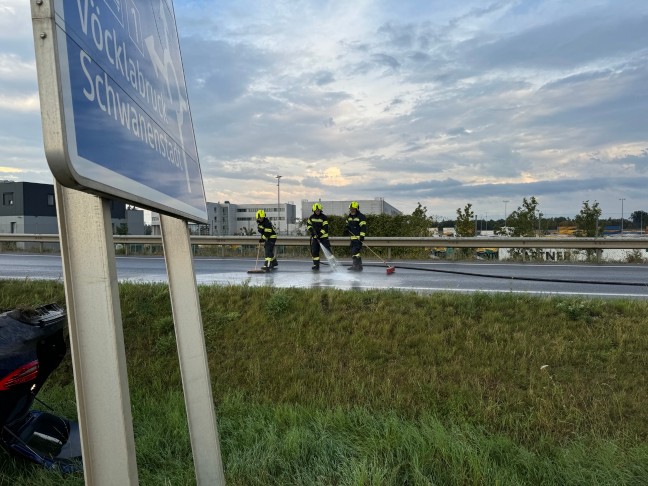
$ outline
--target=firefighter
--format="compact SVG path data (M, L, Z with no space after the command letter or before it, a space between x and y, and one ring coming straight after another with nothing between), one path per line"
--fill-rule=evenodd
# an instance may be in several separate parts
M347 270L356 271L362 271L363 267L362 266L361 251L366 233L366 216L360 212L358 202L354 201L349 204L349 214L347 218L347 224L346 229L349 234L351 239L350 244L350 250L352 258L352 266Z
M322 211L322 206L319 202L312 205L313 214L307 219L307 229L311 236L311 240L310 244L313 263L312 270L315 271L319 271L320 267L320 245L330 252L331 252L331 248L329 239L328 230L329 225L327 216Z
M269 219L267 218L264 210L261 209L256 212L256 219L258 226L258 231L261 235L259 242L264 244L265 256L265 262L261 269L266 272L267 272L278 266L276 258L274 254L274 250L277 239L277 235Z

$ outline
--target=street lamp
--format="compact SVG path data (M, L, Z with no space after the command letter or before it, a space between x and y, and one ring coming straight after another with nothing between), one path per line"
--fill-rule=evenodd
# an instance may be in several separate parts
M507 214L507 202L508 204L509 200L503 200L505 207L505 226L507 229L507 233L508 231Z
M276 175L277 183L277 233L280 234L280 180L282 176L280 175Z
M625 200L625 198L619 198L619 199L621 202L621 235L623 235L623 211L624 213L623 207L623 203Z

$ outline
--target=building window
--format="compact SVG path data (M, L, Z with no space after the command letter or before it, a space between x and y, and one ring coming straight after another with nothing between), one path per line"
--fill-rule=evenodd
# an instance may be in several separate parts
M14 204L14 194L13 192L3 193L3 205L6 206L10 206Z
M54 196L53 194L48 194L47 199L47 205L49 206L53 206L55 205L55 201Z
M10 233L14 234L16 231L17 223L15 222L11 222L10 225Z

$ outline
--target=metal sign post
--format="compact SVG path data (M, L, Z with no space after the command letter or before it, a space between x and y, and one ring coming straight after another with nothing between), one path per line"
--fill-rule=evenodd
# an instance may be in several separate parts
M110 207L107 200L78 191L65 188L55 182L57 209L68 316L68 323L86 484L101 484L137 485L138 481L123 335L112 235Z
M225 484L216 424L207 357L198 294L187 223L176 218L161 215L161 231L166 264L167 268L179 359L195 467L198 484L209 485Z

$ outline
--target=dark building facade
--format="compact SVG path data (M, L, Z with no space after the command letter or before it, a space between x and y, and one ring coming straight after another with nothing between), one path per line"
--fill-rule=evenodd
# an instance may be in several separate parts
M54 190L54 185L28 182L0 181L0 233L39 234L58 234L58 229ZM126 203L118 200L111 200L111 212L113 232L121 225L130 224L127 215ZM132 233L129 226L129 234L143 234L141 233Z

